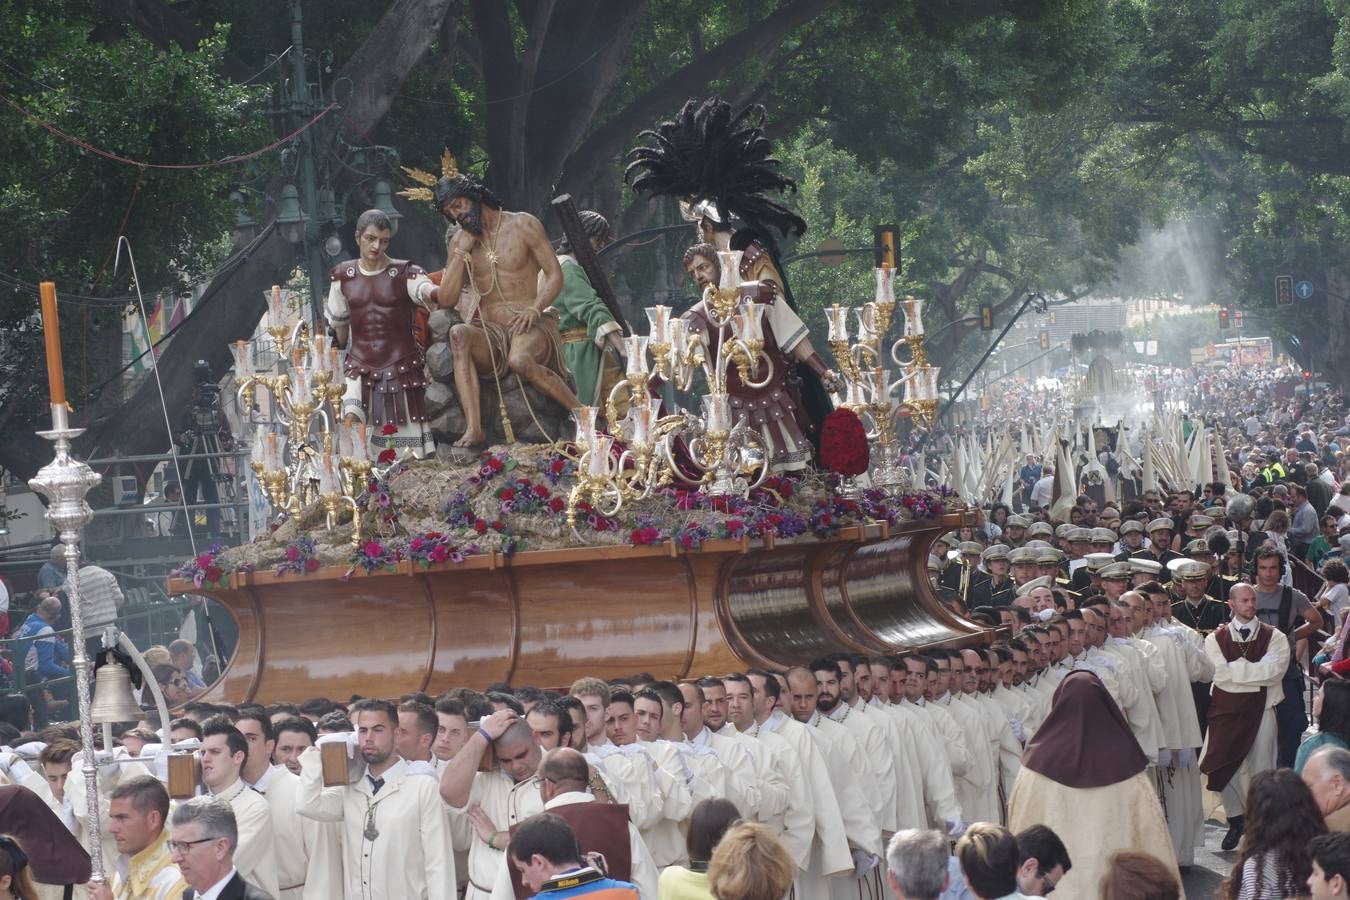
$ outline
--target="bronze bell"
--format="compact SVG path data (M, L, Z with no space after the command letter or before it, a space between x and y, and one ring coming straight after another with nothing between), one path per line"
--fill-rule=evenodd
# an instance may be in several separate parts
M143 712L134 698L129 671L120 663L108 662L96 668L93 696L89 707L93 723L136 722L143 718Z

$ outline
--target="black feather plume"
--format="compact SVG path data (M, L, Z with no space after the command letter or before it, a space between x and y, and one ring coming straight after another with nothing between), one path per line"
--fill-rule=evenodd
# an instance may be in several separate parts
M771 155L772 147L764 132L764 107L753 104L733 115L730 104L714 96L700 103L689 99L675 117L637 135L642 144L629 152L625 177L635 191L650 196L671 196L690 202L711 201L723 217L737 217L751 227L775 229L782 234L803 234L807 223L791 210L766 196L771 192L796 191L796 181L779 173L780 162Z

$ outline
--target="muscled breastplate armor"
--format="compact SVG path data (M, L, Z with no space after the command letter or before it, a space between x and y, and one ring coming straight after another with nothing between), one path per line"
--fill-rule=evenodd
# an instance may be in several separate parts
M424 356L414 334L416 305L408 291L409 279L423 274L423 270L407 261L395 260L377 274L362 272L356 259L339 264L332 270L331 277L340 284L349 307L350 337L344 369L346 377L362 379L363 403L372 424L394 423L402 425L409 417L414 421L423 420ZM406 400L407 417L397 399L401 394Z
M362 272L354 259L332 269L332 279L339 281L350 310L351 339L346 362L347 376L381 374L391 369L405 371L422 366L421 351L413 336L415 305L407 290L408 279L423 273L420 268L405 261L393 261L380 273L373 275Z

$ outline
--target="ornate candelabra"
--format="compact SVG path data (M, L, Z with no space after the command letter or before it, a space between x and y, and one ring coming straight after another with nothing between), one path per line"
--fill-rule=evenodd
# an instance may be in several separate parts
M913 474L899 463L899 448L894 419L901 408L909 410L921 428L931 429L938 404L937 379L939 368L927 364L921 299L906 296L901 305L905 319L903 336L890 347L890 359L903 370L900 378L894 381L881 347L897 305L894 293L894 268L876 267L876 297L855 310L838 303L827 309L828 342L833 350L845 384L840 404L858 414L868 427L868 437L874 448L869 476L872 485L886 491L907 490L912 486ZM849 324L852 313L856 313L857 331L851 340ZM905 388L902 400L897 404L892 395L900 387ZM908 360L901 357L901 347L909 348Z
M315 502L322 505L328 530L335 528L343 506L353 509L353 545L364 539L358 498L362 495L373 468L365 424L344 422L341 407L346 388L339 351L323 334L311 337L305 321L288 327L283 314L283 292L275 285L270 292L267 331L278 359L267 373L255 371L248 343L239 340L233 347L238 400L247 422L259 390L269 395L280 427L260 429L253 434L250 465L273 508L294 516Z
M713 335L691 333L685 320L672 316L669 307L658 305L646 309L651 333L626 339L627 363L625 378L612 389L605 407L609 432L597 430L598 408L582 406L573 412L578 468L577 482L568 500L568 526L574 526L580 503L589 502L602 515L614 515L625 503L676 481L718 496L747 493L770 474L770 453L758 431L733 415L728 378L733 368L741 383L753 388L766 386L774 376L774 364L764 351L763 304L755 302L762 284L739 282L740 251L719 251L720 284L707 288L702 302ZM667 383L686 392L702 370L709 388L699 415L685 410L661 416L659 400L651 397L652 386ZM687 475L681 463L695 471Z

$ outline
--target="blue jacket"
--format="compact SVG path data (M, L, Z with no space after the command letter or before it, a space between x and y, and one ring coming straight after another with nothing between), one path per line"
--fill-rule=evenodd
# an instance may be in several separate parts
M51 625L33 611L14 635L26 671L44 679L69 676L70 650L65 643L56 639Z

